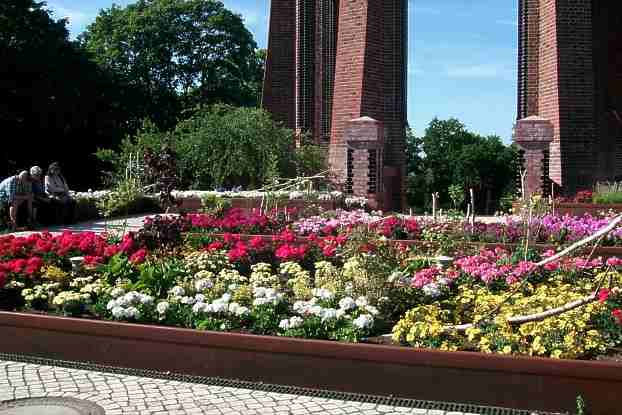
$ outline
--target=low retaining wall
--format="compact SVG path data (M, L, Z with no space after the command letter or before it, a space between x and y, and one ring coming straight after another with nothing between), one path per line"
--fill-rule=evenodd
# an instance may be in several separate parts
M376 345L343 343L201 331L19 313L0 312L0 352L28 354L56 359L80 361L140 369L150 369L193 375L219 377L349 392L410 398L551 411L574 411L576 398L580 394L589 403L592 415L620 413L619 394L622 389L622 365L612 363L511 357L462 352L455 353Z
M611 210L618 213L622 213L622 204L601 204L579 203L560 203L555 205L555 214L565 215L568 214L574 216L582 216L589 213L592 216L597 216L603 212L607 212Z
M461 247L470 247L476 249L493 249L499 247L511 251L524 247L522 245L502 243L474 242L458 242ZM613 257L618 257L622 258L622 246L598 246L593 253L592 257L601 257L605 259ZM438 243L428 241L414 240L390 240L396 244L402 244L408 246L415 246L435 248L438 247ZM257 235L239 234L241 240L248 240L257 236L261 237L264 241L269 242L273 241L273 235ZM557 251L560 247L553 245L536 244L530 246L541 252L549 250ZM208 233L192 232L185 235L213 237L216 238L223 238L225 234L217 233ZM588 246L579 252L586 254L592 253L592 247ZM301 243L309 241L304 237L298 237L297 241Z
M291 209L293 208L302 209L312 205L321 207L325 210L335 210L340 206L334 201L308 201L295 199L293 200L280 200L278 204L280 208L286 207ZM247 210L259 209L261 206L261 199L243 198L228 198L224 200L231 201L231 207ZM202 207L202 202L200 198L183 198L180 206L176 209L185 211L196 212L200 211Z

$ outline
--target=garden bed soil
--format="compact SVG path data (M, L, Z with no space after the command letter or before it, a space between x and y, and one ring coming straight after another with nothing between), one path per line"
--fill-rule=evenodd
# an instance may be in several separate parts
M446 352L366 344L354 344L217 332L203 332L194 330L7 312L0 312L0 352L25 354L55 359L91 362L99 364L203 376L209 376L377 395L551 411L574 411L576 398L580 395L587 401L592 415L619 413L619 393L622 388L622 364L613 362L577 361L502 356L465 352Z

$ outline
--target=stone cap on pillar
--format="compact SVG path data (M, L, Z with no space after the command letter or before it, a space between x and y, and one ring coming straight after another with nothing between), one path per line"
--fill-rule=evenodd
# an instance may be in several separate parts
M549 120L538 116L531 116L517 121L514 129L513 138L516 143L520 145L523 144L550 144L554 139L554 126Z
M369 143L374 142L381 145L384 141L384 127L382 121L366 116L356 118L349 121L346 127L344 136L347 143L357 142L365 142Z

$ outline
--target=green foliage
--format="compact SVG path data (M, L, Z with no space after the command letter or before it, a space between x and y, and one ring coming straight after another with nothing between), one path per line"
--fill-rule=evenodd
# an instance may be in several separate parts
M175 286L177 280L183 278L186 274L182 261L174 259L163 258L153 258L140 265L138 281L133 285L132 289L138 291L145 292L158 298L165 297L167 292Z
M311 144L304 144L295 150L295 156L296 174L300 177L309 177L327 170L325 152L320 146Z
M146 122L136 137L124 140L121 147L117 152L109 150L100 150L97 154L100 159L108 162L112 169L111 177L118 181L124 177L130 158L142 160L146 151L157 151L163 142L169 142L178 154L177 167L181 188L208 189L224 186L258 187L276 174L285 175L291 171L291 145L293 141L293 131L281 127L272 121L268 113L261 109L239 108L226 105L216 105L209 108L205 107L196 109L188 119L180 122L172 132L162 132L152 123Z
M4 137L13 137L11 151L3 151L0 155L0 176L14 174L17 167L30 165L36 161L43 165L55 159L61 162L72 189L94 187L95 176L92 158L88 157L98 145L115 143L127 128L131 128L133 113L132 102L137 101L131 85L125 85L111 73L99 67L90 60L90 55L77 44L69 40L66 19L56 19L45 7L45 3L32 0L1 0L0 5L0 78L3 84L0 96L0 123ZM29 140L20 140L15 137L35 137Z
M448 191L449 196L452 202L454 209L459 209L465 201L465 190L461 184L454 184L449 186Z
M415 206L429 206L431 193L436 192L440 194L441 203L451 201L451 195L457 196L458 186L465 190L472 188L476 191L477 210L493 213L501 196L509 191L513 184L514 171L516 167L517 151L512 147L505 146L497 136L484 137L468 131L457 119L444 120L434 119L430 124L423 137L418 138L411 132L407 132L407 146L409 177L408 188L410 203ZM454 191L450 193L450 186L454 186Z
M223 216L226 210L228 210L231 206L231 201L221 197L215 194L206 194L201 198L202 212L219 217Z
M145 196L140 185L137 180L131 179L127 179L118 183L111 193L97 202L97 206L102 216L107 218L126 215L149 212L156 213L160 211L160 206L156 200Z
M198 104L210 104L221 102L237 105L256 106L259 86L263 77L262 52L258 52L255 41L239 16L226 9L219 0L140 0L125 7L115 5L100 12L96 19L79 38L81 45L91 52L98 64L140 89L145 98L142 103L143 114L153 119L160 127L173 127L182 108L190 108Z
M618 182L614 182L612 183L599 183L595 186L593 194L593 202L599 204L622 204L622 183Z

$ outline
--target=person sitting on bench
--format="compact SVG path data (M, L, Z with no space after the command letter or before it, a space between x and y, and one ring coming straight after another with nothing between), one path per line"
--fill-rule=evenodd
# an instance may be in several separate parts
M31 227L34 221L33 214L33 198L31 178L28 171L22 171L17 175L7 178L0 183L0 203L4 204L8 204L10 221L9 226L11 230L16 230L18 226L17 216L19 207L24 204L26 205L28 214L28 226Z

